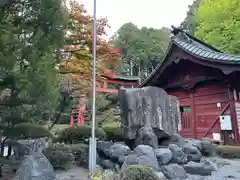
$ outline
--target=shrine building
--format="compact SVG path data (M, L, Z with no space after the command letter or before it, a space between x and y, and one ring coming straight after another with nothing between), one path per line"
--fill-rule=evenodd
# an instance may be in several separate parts
M181 134L187 138L216 138L221 132L222 138L229 143L227 144L239 143L240 111L240 56L237 56L223 53L217 49L209 45L178 28L173 27L172 33L173 33L169 47L163 60L151 74L139 87L152 86L163 88L168 94L176 96L180 100L181 122Z

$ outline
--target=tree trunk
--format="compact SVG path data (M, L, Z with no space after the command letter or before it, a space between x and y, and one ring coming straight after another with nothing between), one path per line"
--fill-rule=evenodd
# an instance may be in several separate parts
M51 131L53 127L54 127L56 123L58 123L59 120L63 111L64 111L64 105L62 105L60 109L60 111L58 115L55 120L49 128L49 131Z

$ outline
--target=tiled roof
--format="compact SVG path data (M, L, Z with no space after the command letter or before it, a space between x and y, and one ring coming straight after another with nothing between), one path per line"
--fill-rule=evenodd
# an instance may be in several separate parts
M173 43L183 50L192 55L203 60L215 61L225 63L233 63L240 64L240 56L239 56L228 54L223 53L219 51L214 50L205 44L206 43L202 44L200 40L196 41L196 38L193 39L190 35L190 37L185 33L179 33L181 34L172 37L172 39Z
M172 32L174 35L171 39L171 41L168 48L168 51L166 52L164 60L158 64L158 65L154 70L138 87L142 87L149 81L153 78L158 71L163 65L167 59L171 49L173 45L174 44L184 51L193 56L204 61L209 61L221 63L228 64L240 65L240 56L223 53L217 49L211 46L191 35L178 28L172 27L173 28Z

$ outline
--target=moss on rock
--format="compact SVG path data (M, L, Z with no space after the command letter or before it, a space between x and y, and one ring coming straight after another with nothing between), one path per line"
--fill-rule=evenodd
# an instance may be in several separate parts
M160 180L160 179L156 174L154 171L154 170L147 166L143 165L131 165L124 168L123 169L120 174L120 179L123 180L155 180Z

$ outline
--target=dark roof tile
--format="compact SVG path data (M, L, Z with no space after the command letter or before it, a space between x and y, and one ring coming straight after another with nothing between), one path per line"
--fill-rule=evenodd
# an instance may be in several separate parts
M165 56L165 59L160 63L158 65L155 70L151 73L149 77L144 80L142 84L139 85L139 87L143 87L144 86L154 77L158 70L162 67L166 60L167 56L167 55L172 47L172 43L176 45L180 48L193 56L195 56L201 60L225 63L226 65L229 64L233 64L240 65L240 56L236 56L228 54L223 53L219 50L211 46L191 35L178 28L173 27L173 31L172 31L174 35L171 39L172 39L169 45L168 50Z
M174 36L172 39L173 43L174 43L179 47L185 51L186 51L195 56L199 57L204 60L223 61L224 61L227 63L240 63L240 56L236 56L228 54L220 53L222 52L215 51L211 48L192 39L190 38L192 37L184 38L178 36Z

